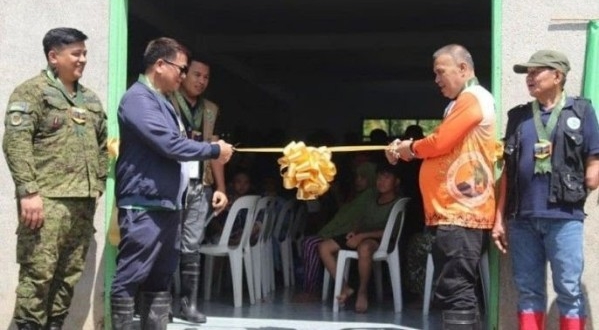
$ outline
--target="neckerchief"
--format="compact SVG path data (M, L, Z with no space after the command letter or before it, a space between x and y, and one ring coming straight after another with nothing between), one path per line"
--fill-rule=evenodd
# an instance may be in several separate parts
M74 96L68 92L63 84L58 77L56 77L51 67L46 68L46 75L49 79L51 81L51 85L56 88L60 90L67 100L72 105L80 107L84 105L82 92L80 86L78 82L74 82L75 95Z
M175 92L174 96L179 106L182 113L185 117L187 121L192 127L193 130L200 132L202 132L202 121L204 109L204 104L203 99L198 99L195 107L194 108L198 110L192 112L188 104L188 103L184 97L180 92Z
M557 121L566 101L566 93L562 92L561 100L556 104L551 113L546 125L543 125L541 118L541 113L539 101L535 99L532 103L532 108L534 123L539 143L543 143L551 146L550 138L553 130L557 123ZM545 157L535 157L535 164L534 173L537 174L551 173L551 152Z

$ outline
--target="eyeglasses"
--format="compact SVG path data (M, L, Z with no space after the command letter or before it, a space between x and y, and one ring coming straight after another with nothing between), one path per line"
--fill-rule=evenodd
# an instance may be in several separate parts
M189 69L187 65L185 65L181 66L168 60L164 59L163 60L164 62L171 65L175 66L179 71L179 75L182 76L187 74Z

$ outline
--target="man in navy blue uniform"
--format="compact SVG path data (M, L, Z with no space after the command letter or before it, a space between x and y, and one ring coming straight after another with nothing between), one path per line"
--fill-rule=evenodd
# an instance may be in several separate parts
M215 159L224 165L230 158L233 150L231 145L221 140L211 143L195 141L186 137L184 126L167 96L177 90L188 71L189 51L175 40L168 38L158 38L149 43L142 58L145 71L123 96L118 111L118 118L121 141L116 169L117 183L116 193L121 240L118 247L117 268L111 292L112 326L114 330L131 329L135 295L139 291L141 295L140 307L141 329L166 329L171 299L169 290L172 277L178 264L180 251L180 225L183 196L187 187L190 171L186 162L210 159Z

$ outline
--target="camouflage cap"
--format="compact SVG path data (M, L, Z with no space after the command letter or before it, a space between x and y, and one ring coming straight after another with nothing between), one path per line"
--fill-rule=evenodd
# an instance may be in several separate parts
M549 50L539 50L532 55L528 62L514 65L513 69L515 73L527 73L528 68L535 67L549 67L560 71L565 74L569 73L570 67L569 61L563 53L557 51Z

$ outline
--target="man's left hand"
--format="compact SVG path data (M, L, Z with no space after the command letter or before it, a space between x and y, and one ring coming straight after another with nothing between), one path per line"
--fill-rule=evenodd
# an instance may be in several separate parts
M403 140L397 145L396 149L399 154L401 159L405 161L410 161L413 159L411 149L410 151L410 146L413 141L409 140Z
M228 203L228 199L225 193L218 190L214 192L212 199L212 205L214 209L215 214L218 214L223 211L226 207Z

